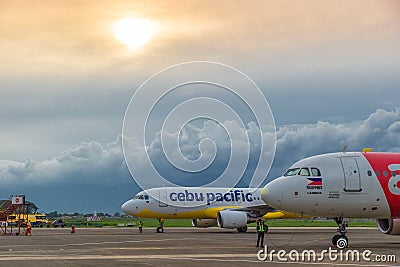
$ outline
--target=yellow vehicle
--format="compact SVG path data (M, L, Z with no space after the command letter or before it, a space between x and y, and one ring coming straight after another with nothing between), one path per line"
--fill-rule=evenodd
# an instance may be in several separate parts
M32 227L43 227L47 225L48 221L46 215L47 214L38 213L34 213L36 214L28 214L28 219L30 222ZM15 223L15 225L18 221L18 215L16 214L12 214L8 216L8 222L11 223ZM26 216L23 216L21 213L20 218L21 222L24 226L26 224L25 220Z

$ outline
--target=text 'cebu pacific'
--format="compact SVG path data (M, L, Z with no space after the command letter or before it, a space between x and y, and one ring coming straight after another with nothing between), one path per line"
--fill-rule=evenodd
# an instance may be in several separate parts
M170 200L174 202L179 201L198 201L203 202L206 198L207 205L213 202L236 202L240 201L245 202L253 202L253 197L252 193L244 193L243 190L231 190L224 194L219 192L213 193L215 192L191 192L185 189L184 192L171 192L169 195Z

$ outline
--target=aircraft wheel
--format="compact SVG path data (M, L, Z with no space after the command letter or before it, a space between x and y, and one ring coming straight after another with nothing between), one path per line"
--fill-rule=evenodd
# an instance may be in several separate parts
M237 228L237 231L240 232L247 232L247 228L248 230L247 226L243 226L245 227L241 227Z
M163 231L164 231L162 227L157 227L156 232L159 233L163 233Z
M336 241L336 245L339 249L343 249L347 247L348 247L348 238L345 236L343 235L339 237Z
M340 235L335 235L334 237L333 235L332 241L332 245L336 246L337 244L337 240L342 236Z

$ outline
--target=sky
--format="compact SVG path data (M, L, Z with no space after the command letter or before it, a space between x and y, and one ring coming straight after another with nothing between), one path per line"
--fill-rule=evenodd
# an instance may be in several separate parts
M296 161L315 154L341 151L345 145L348 150L360 151L365 147L373 147L375 151L400 151L400 33L399 2L395 0L307 0L301 1L279 0L251 1L89 1L1 0L0 5L0 152L0 199L6 199L12 194L26 194L28 200L35 202L41 211L76 212L120 212L120 205L141 190L129 171L122 152L124 116L132 97L149 77L170 66L190 61L206 61L219 62L240 70L256 83L269 104L276 126L276 153L271 169L264 183L278 176ZM139 142L134 148L138 151L130 166L142 177L152 174L142 162L145 147L155 168L181 185L201 185L223 173L233 152L243 151L241 144L248 144L250 160L239 185L246 186L257 167L257 153L274 154L269 142L273 138L263 131L258 135L263 125L253 121L242 101L219 88L186 87L163 99L157 113L151 114L152 125L145 144ZM179 131L165 131L167 137L180 137L181 155L199 164L212 163L205 172L193 173L173 170L159 146L164 132L156 129L165 118L159 114L170 112L181 101L202 96L217 98L231 105L244 119L244 127L235 119L222 117L220 123L198 120L188 124ZM139 48L133 50L116 37L115 22L131 18L137 18L151 22L155 29L152 37ZM156 90L141 91L145 101L158 97ZM213 112L211 108L191 107L190 112ZM163 82L173 84L179 75L165 76ZM184 78L197 79L189 71L183 73ZM139 31L130 34L135 38L145 33ZM215 140L209 143L201 141L210 136ZM253 94L249 104L261 97ZM129 125L134 128L138 125L134 119ZM231 154L231 144L239 144ZM261 139L268 145L260 149ZM235 85L227 75L226 82ZM177 160L180 153L171 153Z

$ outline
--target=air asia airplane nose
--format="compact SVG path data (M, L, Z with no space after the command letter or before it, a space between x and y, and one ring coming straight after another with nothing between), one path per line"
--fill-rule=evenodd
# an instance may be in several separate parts
M280 185L280 178L278 178L268 183L264 188L261 193L261 197L264 202L268 205L276 209L279 209L282 204L283 193L282 192L282 188Z
M133 214L134 212L134 200L128 200L130 201L126 201L121 207L122 211L126 213L127 214Z

